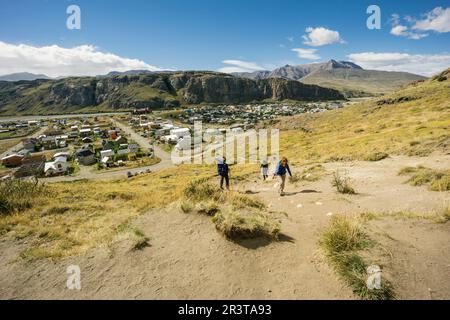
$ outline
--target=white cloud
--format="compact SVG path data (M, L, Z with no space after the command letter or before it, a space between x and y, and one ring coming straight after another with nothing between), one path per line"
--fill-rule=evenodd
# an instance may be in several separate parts
M428 36L428 34L419 33L415 32L409 31L408 27L403 25L397 25L392 28L390 33L393 35L398 36L402 36L415 40L419 40Z
M230 65L217 70L220 72L226 73L247 72L261 71L265 69L255 63L239 60L225 60L221 62L224 64Z
M293 37L287 37L286 39L290 42L294 42L295 38Z
M156 71L161 71L162 69L148 64L141 60L125 58L111 53L102 52L92 45L83 45L71 48L65 48L55 45L39 47L23 44L11 44L0 41L0 74L7 74L21 72L27 72L41 74L45 74L51 77L68 76L92 76L105 74L111 71L125 71L133 69Z
M321 58L320 56L316 54L317 50L318 49L309 49L296 48L292 49L292 51L297 52L299 58L307 59L312 60L318 60Z
M417 21L412 28L416 30L430 31L434 31L439 33L443 33L450 32L450 7L445 9L441 7L436 7L431 11L426 14L426 18L422 20Z
M355 63L366 69L374 70L397 71L407 72L429 76L436 74L450 67L450 54L414 54L391 52L380 53L368 52L364 52L362 53L355 53L347 56L350 61Z
M434 31L440 33L450 32L450 8L443 9L442 7L437 7L424 15L425 19L418 20L410 16L406 16L402 19L407 22L408 26L402 25L400 15L396 14L391 15L391 21L392 25L391 34L397 36L402 36L411 39L418 40L427 37L428 35L425 31Z
M322 27L314 28L310 27L305 30L308 34L303 36L304 41L303 43L307 45L314 46L321 46L336 43L344 43L340 36L339 32Z

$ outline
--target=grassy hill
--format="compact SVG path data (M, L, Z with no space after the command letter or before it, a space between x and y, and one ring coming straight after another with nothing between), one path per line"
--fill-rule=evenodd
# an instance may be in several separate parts
M340 91L348 97L375 96L391 92L400 87L411 82L424 79L423 77L408 73L402 72L391 72L370 70L354 69L343 69L323 70L319 70L306 76L300 80L302 83L313 84L335 89Z
M429 80L417 82L389 95L337 110L321 114L312 115L308 114L284 119L278 124L282 129L280 146L283 154L287 154L293 161L304 162L361 159L377 159L379 153L416 155L425 156L436 150L450 152L450 68L440 75Z

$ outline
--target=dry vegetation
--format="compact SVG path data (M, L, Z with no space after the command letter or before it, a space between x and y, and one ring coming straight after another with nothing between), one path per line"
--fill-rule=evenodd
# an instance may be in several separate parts
M369 249L376 244L363 231L360 223L358 220L343 216L334 216L331 220L329 225L321 237L320 243L330 263L342 279L352 288L354 293L361 298L367 300L388 300L394 298L394 292L392 286L389 281L383 279L380 289L376 289L370 290L366 284L367 276L367 269L368 265L360 255L360 251Z
M193 181L184 191L184 198L180 206L182 211L187 213L195 211L202 214L206 214L213 217L213 221L217 229L230 239L264 237L272 239L277 239L280 229L280 224L272 214L268 212L265 204L259 200L237 192L225 192L207 180Z
M441 192L446 191L450 191L450 170L436 170L428 168L421 166L416 167L407 167L402 169L399 173L399 175L406 175L411 177L407 182L413 186L418 186L427 185L430 191L437 191Z
M339 171L335 171L333 175L332 182L332 186L336 188L338 192L338 193L345 194L352 194L350 195L357 194L355 190L352 186L349 178L345 175L341 175Z
M449 152L450 148L450 98L449 79L445 81L433 80L411 85L389 96L356 104L345 108L320 114L306 114L284 119L276 125L281 130L281 153L297 164L314 163L326 161L355 160L378 161L390 155L403 154L409 155L426 156L434 151Z

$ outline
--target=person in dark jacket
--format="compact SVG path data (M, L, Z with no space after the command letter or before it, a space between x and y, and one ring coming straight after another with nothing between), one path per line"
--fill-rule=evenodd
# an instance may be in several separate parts
M264 159L261 163L260 167L264 182L268 178L269 164L267 159Z
M229 168L227 162L226 164L226 159L227 158L223 157L223 161L218 163L218 175L221 177L220 182L220 188L223 189L223 184L225 180L227 190L230 190L229 185Z
M279 193L282 197L284 195L284 191L287 172L292 178L292 174L286 157L283 157L281 161L278 163L274 172L274 178L277 176L279 180Z

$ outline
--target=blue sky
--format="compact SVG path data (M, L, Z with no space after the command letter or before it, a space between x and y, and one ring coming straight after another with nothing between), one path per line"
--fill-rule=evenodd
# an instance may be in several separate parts
M131 0L127 1L109 0L16 0L0 2L0 75L17 71L43 72L53 76L93 74L114 69L121 70L134 68L155 69L245 71L274 68L286 64L299 64L317 62L333 59L350 60L372 69L414 72L424 74L433 74L441 68L450 67L450 1L437 0L415 1L393 0L373 1L359 0L308 1L292 0L271 1L261 0ZM366 10L370 4L377 4L381 10L381 30L369 30L366 26L367 15ZM69 30L66 26L67 15L66 8L72 4L78 5L81 10L81 30Z

